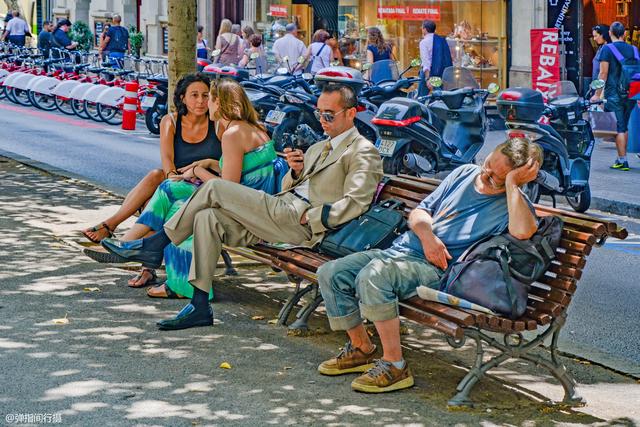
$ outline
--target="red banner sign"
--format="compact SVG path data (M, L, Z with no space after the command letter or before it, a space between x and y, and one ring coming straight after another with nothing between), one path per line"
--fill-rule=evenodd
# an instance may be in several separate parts
M531 36L532 74L532 88L542 93L546 101L550 86L560 80L559 30L555 28L549 29L531 29Z
M429 19L435 21L440 21L440 6L389 6L387 7L378 7L377 12L377 18L382 19L417 20L424 20Z
M287 17L288 15L288 9L286 5L270 5L270 9L269 14L271 16L283 17Z

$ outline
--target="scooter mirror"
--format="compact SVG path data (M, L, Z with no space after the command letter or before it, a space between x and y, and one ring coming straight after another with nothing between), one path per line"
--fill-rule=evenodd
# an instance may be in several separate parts
M339 64L340 64L338 60L335 60L331 62L330 65L336 67L334 66L339 66Z
M420 58L415 58L411 61L410 66L413 68L418 67L422 65L422 62Z
M313 75L310 73L303 73L302 76L303 79L308 81L309 80L313 79Z
M305 61L306 60L304 56L299 56L297 60L298 65L299 64L303 64Z
M252 54L251 52L250 58L251 60L255 60L256 59L260 56L258 52L253 52Z
M430 77L428 81L431 86L435 88L440 88L443 84L442 78L440 77Z
M288 73L288 69L285 67L281 67L276 70L276 74L281 75L286 75Z
M597 80L593 80L590 85L590 88L594 90L602 89L605 85L605 81L600 79L595 79Z
M370 68L371 70L372 64L370 63L364 63L361 68L362 68L362 71L368 71Z
M487 90L490 94L494 94L498 92L500 89L499 85L495 83L490 83L487 89Z
M220 49L216 49L214 50L213 50L211 55L212 57L216 57L220 56L221 52L221 50Z

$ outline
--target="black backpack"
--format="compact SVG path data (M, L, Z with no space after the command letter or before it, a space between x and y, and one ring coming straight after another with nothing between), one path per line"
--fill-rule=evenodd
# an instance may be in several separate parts
M541 277L549 267L555 256L555 252L560 244L563 222L558 216L548 216L541 219L536 233L528 240L519 240L506 233L484 239L476 243L466 250L455 263L451 264L440 282L440 290L448 294L462 298L514 319L518 318L526 312L529 285Z
M117 25L119 26L112 26L110 30L111 36L108 45L107 50L117 52L126 52L128 48L128 31L124 27Z
M633 46L634 57L630 58L625 58L616 46L612 43L606 45L620 64L621 68L620 77L616 85L617 91L621 97L628 98L630 85L632 81L640 81L640 55L637 47Z

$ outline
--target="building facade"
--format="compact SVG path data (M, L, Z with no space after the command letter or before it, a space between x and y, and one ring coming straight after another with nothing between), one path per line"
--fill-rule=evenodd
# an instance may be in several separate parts
M52 18L56 19L67 18L74 22L79 20L88 23L95 35L97 40L106 22L110 22L111 15L118 14L122 16L122 25L128 27L133 26L143 33L145 40L141 51L148 56L163 56L167 54L168 48L168 0L37 0L43 3L47 3L48 7L44 9L44 19ZM236 22L241 22L244 9L241 1L198 0L198 24L204 27L205 37L212 45L215 41L217 26L222 17L228 17ZM227 5L234 5L235 15L226 16L233 8Z

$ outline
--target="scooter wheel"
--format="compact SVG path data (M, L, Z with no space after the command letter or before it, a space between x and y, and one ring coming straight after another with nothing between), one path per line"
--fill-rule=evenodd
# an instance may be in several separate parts
M583 191L573 196L566 196L566 199L569 204L576 212L583 213L589 209L591 201L591 193L589 184L588 183Z
M155 106L148 109L145 113L145 122L148 129L152 134L159 135L160 133L160 122L163 116L159 110Z

